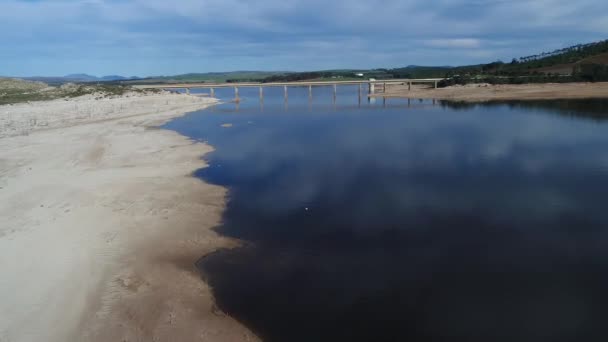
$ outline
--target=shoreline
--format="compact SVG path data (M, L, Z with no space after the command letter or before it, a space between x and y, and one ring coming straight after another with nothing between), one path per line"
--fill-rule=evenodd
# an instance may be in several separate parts
M608 82L599 82L595 83L544 83L532 84L510 85L471 84L463 86L453 86L436 89L418 85L413 85L410 91L406 85L387 85L387 93L377 93L369 96L379 98L383 97L391 98L430 99L469 102L483 102L516 100L520 101L535 100L578 99L608 98Z
M212 228L219 224L224 207L226 190L193 177L194 171L207 166L201 156L214 150L210 146L158 127L173 118L214 105L216 100L177 94L123 96L109 99L89 97L4 106L0 106L0 262L5 275L0 282L0 341L67 341L198 340L209 338L218 341L258 340L248 330L216 309L210 288L204 283L194 265L199 258L218 249L235 246L235 241L217 235Z

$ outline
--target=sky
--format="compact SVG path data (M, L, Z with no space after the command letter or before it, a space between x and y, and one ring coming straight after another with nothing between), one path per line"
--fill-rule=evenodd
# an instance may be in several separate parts
M344 68L390 68L411 65L461 65L510 59L582 43L608 39L608 0L293 0L0 0L0 76L57 76L75 73L86 73L94 75L152 76L199 72L246 70L299 71Z

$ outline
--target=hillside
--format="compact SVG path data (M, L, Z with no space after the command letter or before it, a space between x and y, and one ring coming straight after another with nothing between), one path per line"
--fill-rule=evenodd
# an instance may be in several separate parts
M537 71L543 69L562 69L568 66L574 67L581 64L606 64L606 59L604 55L608 52L608 40L603 41L576 45L570 47L549 52L544 52L538 55L518 58L514 64L513 69L527 70Z
M608 65L608 52L603 53L585 58L573 63L562 64L558 64L546 67L539 68L534 70L542 73L549 74L547 73L566 75L571 75L577 67L583 65L587 64L591 64Z
M0 78L0 105L12 103L32 101L33 100L45 100L55 98L55 89L42 82L38 82L9 78Z
M105 84L101 85L68 83L57 87L41 82L10 78L0 78L0 105L36 101L42 101L70 97L76 97L91 94L101 97L120 95L130 92L139 92L142 90L133 89L130 87L119 85L111 85Z
M474 69L480 69L476 72L481 73L508 76L520 75L547 74L574 75L578 66L591 64L608 65L608 40L604 41L576 45L566 48L524 57L514 58L509 64L499 61L483 65L467 67Z

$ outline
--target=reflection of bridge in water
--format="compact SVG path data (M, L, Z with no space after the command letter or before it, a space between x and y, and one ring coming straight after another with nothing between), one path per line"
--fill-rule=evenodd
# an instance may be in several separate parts
M437 88L438 82L445 80L442 78L430 78L428 79L409 79L375 80L333 81L282 82L264 83L193 83L171 84L161 84L139 85L134 87L142 89L185 89L186 93L190 94L190 89L210 89L210 97L215 97L215 89L220 88L233 88L236 103L240 101L239 92L239 88L259 88L259 94L260 102L264 102L264 88L269 87L283 87L285 103L288 101L288 87L308 87L309 100L313 99L313 87L320 86L333 86L333 100L336 101L338 85L358 85L358 93L359 101L361 101L362 97L379 96L386 91L387 85L407 85L410 91L412 84L429 84ZM364 95L364 87L367 88L367 95Z

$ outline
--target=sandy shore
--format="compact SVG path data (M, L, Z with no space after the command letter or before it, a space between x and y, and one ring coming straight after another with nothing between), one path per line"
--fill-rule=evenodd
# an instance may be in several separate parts
M427 86L413 86L412 90L408 90L407 86L399 85L393 85L387 86L386 93L379 93L374 96L399 97L422 99L437 99L472 102L487 101L510 100L532 100L555 99L574 99L597 98L608 98L608 82L602 82L600 83L568 83L558 84L554 83L540 84L506 85L473 84L464 86L453 86L444 88L434 89Z
M212 150L209 146L191 141L173 132L150 128L174 117L212 105L214 100L185 95L157 94L109 99L82 98L5 106L0 106L0 291L0 341L236 341L257 340L246 329L217 310L209 288L201 280L193 264L200 256L222 247L234 246L235 242L218 236L210 229L219 223L223 208L225 192L223 188L207 184L190 176L193 171L206 165L199 157Z

